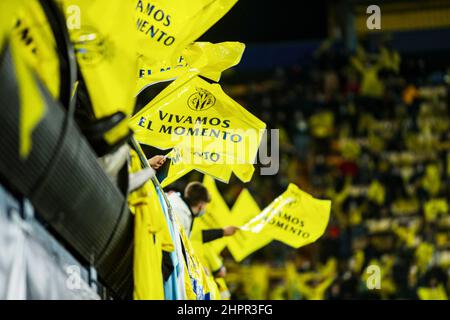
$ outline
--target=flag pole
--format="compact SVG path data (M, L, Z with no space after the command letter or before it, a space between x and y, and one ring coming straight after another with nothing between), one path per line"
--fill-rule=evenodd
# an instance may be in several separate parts
M134 136L132 136L131 139L131 143L138 155L141 163L144 168L151 168L151 167L138 141L136 140ZM174 221L172 208L166 194L163 189L156 176L153 176L151 179L156 188L159 189L159 190L163 197L166 205L168 209L169 216L172 222Z

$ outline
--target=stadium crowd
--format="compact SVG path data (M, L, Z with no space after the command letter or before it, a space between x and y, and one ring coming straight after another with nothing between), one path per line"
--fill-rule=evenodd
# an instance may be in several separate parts
M312 62L307 67L295 66L275 70L270 74L256 75L231 74L223 80L225 91L268 124L268 128L278 128L280 137L280 170L277 176L255 176L251 184L245 186L234 180L228 185L218 184L230 207L242 188L247 187L262 208L285 190L290 181L316 197L332 199L333 203L329 226L325 235L316 243L297 250L276 242L248 257L242 264L238 265L225 253L230 290L234 299L350 299L354 298L381 299L448 299L450 291L450 218L449 214L450 184L450 144L449 69L430 70L421 59L402 59L397 51L391 48L387 39L361 41L355 53L347 54L338 43L327 41L317 51ZM380 276L379 284L371 275Z

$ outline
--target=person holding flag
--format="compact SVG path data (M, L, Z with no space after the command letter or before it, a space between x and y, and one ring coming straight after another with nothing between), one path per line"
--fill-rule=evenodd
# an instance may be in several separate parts
M206 206L211 200L209 193L205 186L199 182L191 182L186 187L183 195L177 192L172 191L168 193L168 199L188 238L190 237L195 218L198 218L204 215ZM233 236L239 228L235 226L228 226L223 228L202 230L202 242L207 243L226 236Z
M216 288L216 295L226 300L228 289L223 278L226 276L226 269L217 253L213 252L212 247L204 245L218 239L234 235L240 229L235 226L225 226L227 227L201 230L200 237L200 241L196 241L192 240L192 244L196 243L195 252L198 256L204 268L206 276L206 280L211 288ZM211 197L206 187L201 182L191 182L186 187L183 195L177 192L172 191L167 194L173 211L176 216L181 228L186 236L186 241L190 242L192 231L195 218L201 218L206 212L206 207L211 200Z

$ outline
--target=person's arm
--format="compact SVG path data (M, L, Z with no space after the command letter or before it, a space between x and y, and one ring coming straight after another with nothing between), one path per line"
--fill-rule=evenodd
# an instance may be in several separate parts
M152 179L155 175L155 170L152 168L145 168L137 172L129 174L129 181L128 192L132 192L138 189L143 186L146 182Z
M235 234L235 232L239 230L239 228L234 226L229 226L219 229L211 229L203 230L202 233L202 242L205 243L210 242L216 240L225 236L231 236Z
M212 229L202 230L202 241L203 243L207 243L223 237L224 235L224 229L220 228L221 229Z
M153 157L149 159L148 160L148 161L152 169L157 170L164 164L166 160L166 156L158 155Z

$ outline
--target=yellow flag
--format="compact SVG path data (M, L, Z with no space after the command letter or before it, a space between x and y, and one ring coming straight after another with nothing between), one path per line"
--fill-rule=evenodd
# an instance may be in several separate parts
M424 210L425 216L426 221L435 221L439 215L444 215L448 214L449 210L449 206L447 200L444 198L435 198L437 199L432 199L426 202L424 206Z
M184 57L180 56L176 62L171 64L164 63L164 61L158 64L150 64L144 56L140 56L138 59L138 70L136 88L136 96L140 94L146 88L159 83L167 82L176 80L177 78L186 73L190 72L194 78L198 74L197 70L190 69Z
M106 117L118 112L123 112L127 117L132 114L135 103L135 93L137 62L137 38L134 28L134 9L121 1L97 0L58 0L62 6L62 10L66 15L71 41L73 42L81 72L92 104L94 114L96 118ZM127 119L104 135L107 143L113 143L128 134ZM75 19L79 14L79 20Z
M15 15L18 9L23 5L24 1L1 1L0 4L0 50L2 49L5 41L11 32L15 23Z
M128 199L131 210L135 216L133 278L134 276L134 300L164 300L164 287L161 269L162 263L162 250L169 252L173 251L174 247L165 217L154 186L152 182L149 181L138 190L130 194ZM136 172L141 170L140 160L136 152L131 151L131 165L130 172Z
M20 57L35 73L49 91L53 98L58 99L60 82L59 75L59 59L55 49L56 45L53 33L43 9L38 0L30 0L28 1L2 1L2 7L6 5L3 2L15 3L14 12L10 12L8 17L5 17L5 22L2 21L1 24L7 23L6 27L11 27L11 22L14 21L14 26L11 31L11 39L18 40L15 42L16 52ZM12 3L5 8L11 10Z
M135 12L135 20L134 24L139 43L138 48L139 55L144 56L149 66L157 66L163 63L168 66L175 65L183 51L188 45L192 43L205 32L229 11L238 0L192 0L188 1L182 0L133 0L131 3Z
M183 228L181 226L176 217L175 218L180 233L180 237L185 251L186 265L187 271L185 281L187 290L193 291L197 300L203 300L209 297L208 299L218 299L218 289L216 284L212 281L211 276L203 264L198 254L195 250L191 240L187 238ZM192 299L192 292L187 292L188 299ZM187 282L191 282L190 286Z
M182 154L177 158L172 158L171 165L178 166L186 173L195 169L227 182L232 171L241 181L248 182L251 178L254 171L253 163L256 157L265 124L242 107L230 97L226 95L218 84L211 84L198 77L191 78L188 74L179 78L162 91L157 97L130 120L130 125L133 130L138 141L161 149L177 148ZM180 170L171 169L168 179L174 175L181 176ZM168 184L163 181L163 186Z
M227 247L236 262L240 262L249 255L270 243L272 239L266 235L242 230L240 230L234 235L227 238ZM237 226L241 226L256 216L261 212L260 208L247 189L243 189L239 195L231 211L231 224Z
M382 205L385 201L385 189L383 185L377 180L373 180L370 185L368 191L367 198L375 202L379 205Z
M268 264L252 264L243 280L244 287L244 291L249 300L262 300L267 299L267 295L269 290L270 268Z
M433 244L425 242L421 242L417 247L415 253L416 263L419 269L422 273L426 271L430 264L432 259L435 252L435 248Z
M190 149L186 147L186 148L175 147L167 156L171 161L168 171L167 176L161 183L162 187L168 186L194 169L190 162L192 157L199 157L199 154L194 152ZM218 166L213 163L203 163L196 165L195 169L205 174L212 174L214 178L222 182L227 183L231 177L232 172L232 168L228 166Z
M323 235L328 224L331 207L331 201L315 199L310 195L300 189L294 184L290 184L285 192L277 198L256 217L240 229L264 235L283 242L290 246L297 248L314 242Z
M417 290L417 294L420 300L448 300L448 297L445 288L442 284L440 284L433 288L421 287L420 286Z
M206 212L202 217L196 218L193 227L191 238L194 241L201 241L201 230L222 228L226 226L230 225L230 211L225 201L222 197L213 178L207 175L204 176L203 185L207 188L209 195L210 193L211 200L206 207ZM203 245L211 247L214 252L219 253L226 247L226 239L222 238Z
M220 79L222 72L238 64L242 57L245 47L244 43L236 42L211 43L207 42L195 42L184 49L182 55L178 58L174 64L165 65L165 61L160 62L156 65L152 65L145 56L139 57L139 70L137 88L138 93L147 87L157 83L175 80L183 74L188 73L193 77L199 74L218 83Z
M430 194L433 196L437 195L441 188L441 183L439 167L435 164L430 164L426 166L424 178L423 176L422 181L422 185L425 190Z
M199 70L200 75L216 82L220 80L222 72L236 65L240 62L245 49L245 44L238 42L224 42L215 44L208 42L196 42L186 48L184 55L187 62L191 69Z
M191 242L194 249L197 255L203 266L207 268L209 274L213 274L215 272L220 270L223 265L223 261L219 253L217 253L214 247L209 244L205 244L197 239L191 237Z

